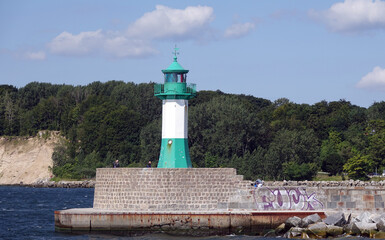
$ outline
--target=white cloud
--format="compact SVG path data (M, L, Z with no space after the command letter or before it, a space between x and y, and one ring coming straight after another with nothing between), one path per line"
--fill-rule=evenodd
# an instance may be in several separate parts
M101 30L96 31L82 32L76 35L66 32L60 34L51 41L48 45L48 47L52 53L58 54L71 55L86 55L98 50L101 44L102 45L104 41L104 36Z
M128 29L127 32L129 36L151 39L171 39L178 38L185 39L196 38L208 31L210 22L214 19L213 8L206 6L190 6L183 9L174 9L161 5L157 5L154 11L146 13L132 24Z
M144 41L132 39L122 36L117 36L115 37L106 39L104 45L104 49L107 54L113 57L121 58L128 57L144 57L153 55L159 52L151 46L151 43Z
M63 55L82 56L96 54L100 54L112 57L143 57L156 54L158 51L152 46L155 39L169 39L196 40L203 37L210 31L209 23L213 20L213 8L205 6L190 6L183 9L174 9L161 5L157 5L154 11L146 13L129 26L127 30L118 32L107 32L100 30L84 32L77 34L63 32L56 37L47 45L51 53Z
M45 60L46 58L46 56L45 52L41 51L36 52L32 52L28 51L29 52L24 53L23 57L24 59L33 60Z
M371 0L345 0L344 2L336 3L331 6L328 10L324 11L317 11L313 10L309 11L309 16L319 20L325 23L332 31L341 32L353 32L365 30L376 29L385 29L385 2L378 0L373 1Z
M364 76L357 84L356 86L359 88L363 88L379 90L385 90L385 70L378 66L376 66L373 70L373 71Z
M143 57L155 54L157 51L151 47L151 43L130 38L119 32L103 32L101 29L96 31L82 32L76 35L66 32L61 33L48 44L50 51L55 54L63 55L82 56L96 54L100 54L111 57L123 58L124 57Z
M225 30L224 36L227 38L237 38L242 37L248 34L253 30L255 29L255 23L249 22L245 22L247 23L237 23L232 25Z

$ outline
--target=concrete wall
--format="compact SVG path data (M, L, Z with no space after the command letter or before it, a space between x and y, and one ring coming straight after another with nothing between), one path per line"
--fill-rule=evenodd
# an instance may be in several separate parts
M264 187L258 188L253 187L251 181L243 180L242 176L236 174L236 170L228 168L206 169L201 168L185 169L128 168L108 169L97 169L94 203L94 209L142 211L176 211L180 210L190 211L224 210L241 209L253 211L310 210L353 210L384 211L385 189L383 183L373 183L362 186L356 182L341 182L333 184L328 184L313 182L294 182L266 183Z

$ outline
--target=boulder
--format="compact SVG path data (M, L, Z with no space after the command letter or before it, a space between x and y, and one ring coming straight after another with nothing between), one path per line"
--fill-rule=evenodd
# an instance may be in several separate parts
M328 216L322 221L328 225L340 226L341 227L345 225L346 224L346 220L344 214L345 213L339 212L338 213L332 214Z
M348 235L354 234L352 231L353 223L349 223L345 225L344 225L343 230L346 234L350 234Z
M282 224L278 226L275 230L275 234L278 235L282 235L286 232L285 227L285 223L282 223Z
M295 216L293 217L288 218L285 222L285 229L287 230L293 227L299 227L299 224L300 226L302 220L300 220L302 219L296 216Z
M358 222L354 222L352 226L352 232L355 234L359 234L369 236L369 235L374 233L377 231L377 227L375 223Z
M286 238L292 238L300 236L306 231L306 229L297 227L293 227L291 228L285 233L283 237Z
M381 219L385 219L385 213L384 213L380 215L376 215L378 216L372 218L372 220L376 223L378 223Z
M323 222L317 222L319 223L311 224L308 227L308 229L309 231L314 234L321 237L326 237L327 233L327 225Z
M377 239L385 239L385 232L381 231L380 232L374 233L372 236L372 238Z
M351 222L352 218L352 214L350 213L346 219L346 224L352 223Z
M318 223L316 222L320 222L322 221L321 217L317 214L313 214L311 215L310 215L302 219L301 222L300 227L304 228L311 224Z
M306 232L302 232L301 235L301 239L311 239L313 238L309 236Z
M377 220L376 226L379 231L381 231L385 232L385 218L381 218L381 220L380 218L378 222Z
M371 217L372 214L368 212L362 212L360 215L355 218L356 222L372 223L374 222Z
M271 230L267 232L264 236L264 238L273 238L277 237L277 236L274 230Z
M341 235L345 232L344 231L343 227L335 226L331 225L327 225L327 229L326 231L328 236L333 236L333 237Z

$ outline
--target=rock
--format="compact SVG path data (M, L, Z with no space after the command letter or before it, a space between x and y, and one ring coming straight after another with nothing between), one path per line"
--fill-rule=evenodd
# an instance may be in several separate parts
M380 231L381 231L385 232L385 218L381 218L376 224L377 229Z
M331 225L327 225L327 229L326 231L328 236L333 236L333 237L337 236L342 235L344 231L343 227L335 226Z
M323 222L317 222L319 223L312 224L308 226L308 230L312 233L318 236L322 237L326 237L327 233L327 225Z
M367 236L376 232L377 231L377 227L375 223L357 222L355 222L354 224L353 222L352 231L355 235L356 234L366 235Z
M273 238L277 237L277 235L274 230L271 230L267 232L264 236L266 238Z
M317 214L313 214L311 215L310 215L306 217L301 220L300 227L304 228L311 224L318 223L316 222L320 222L322 221L321 217Z
M385 232L381 231L380 232L374 233L372 237L372 238L379 239L385 239Z
M352 215L351 213L350 213L347 218L346 220L346 224L347 224L351 223Z
M354 219L358 222L370 223L373 223L373 220L371 218L371 213L367 212L362 212L362 213Z
M384 213L380 215L375 216L377 217L372 217L372 220L376 223L380 221L381 219L385 219L385 213Z
M289 229L290 230L286 232L283 237L286 238L291 238L299 236L301 236L304 231L305 233L305 229L297 227L293 227Z
M344 224L343 230L345 233L350 235L354 233L352 231L353 223L349 223L345 225Z
M339 212L328 216L322 221L328 225L340 226L341 227L345 225L346 223L345 217L344 214L345 213Z
M278 235L282 235L286 232L285 227L285 223L282 223L282 224L278 226L275 230L275 234Z
M300 220L302 219L296 216L288 218L285 222L285 229L287 230L293 227L298 227L300 224L302 220Z
M301 239L311 239L311 237L309 237L309 236L306 232L302 232L301 235Z

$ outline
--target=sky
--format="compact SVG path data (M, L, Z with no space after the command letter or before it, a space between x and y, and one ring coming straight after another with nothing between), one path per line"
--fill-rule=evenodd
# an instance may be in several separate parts
M238 1L212 0L208 1L194 0L163 1L93 0L0 0L0 84L8 84L20 88L34 81L56 84L85 85L97 81L118 80L137 83L163 82L162 70L172 63L175 44L179 49L178 62L186 69L190 70L186 81L197 84L197 90L220 90L226 93L251 95L273 101L284 97L295 103L313 104L322 101L338 101L343 99L361 107L368 107L375 102L385 101L385 1L359 0L334 1L328 0L248 0Z

